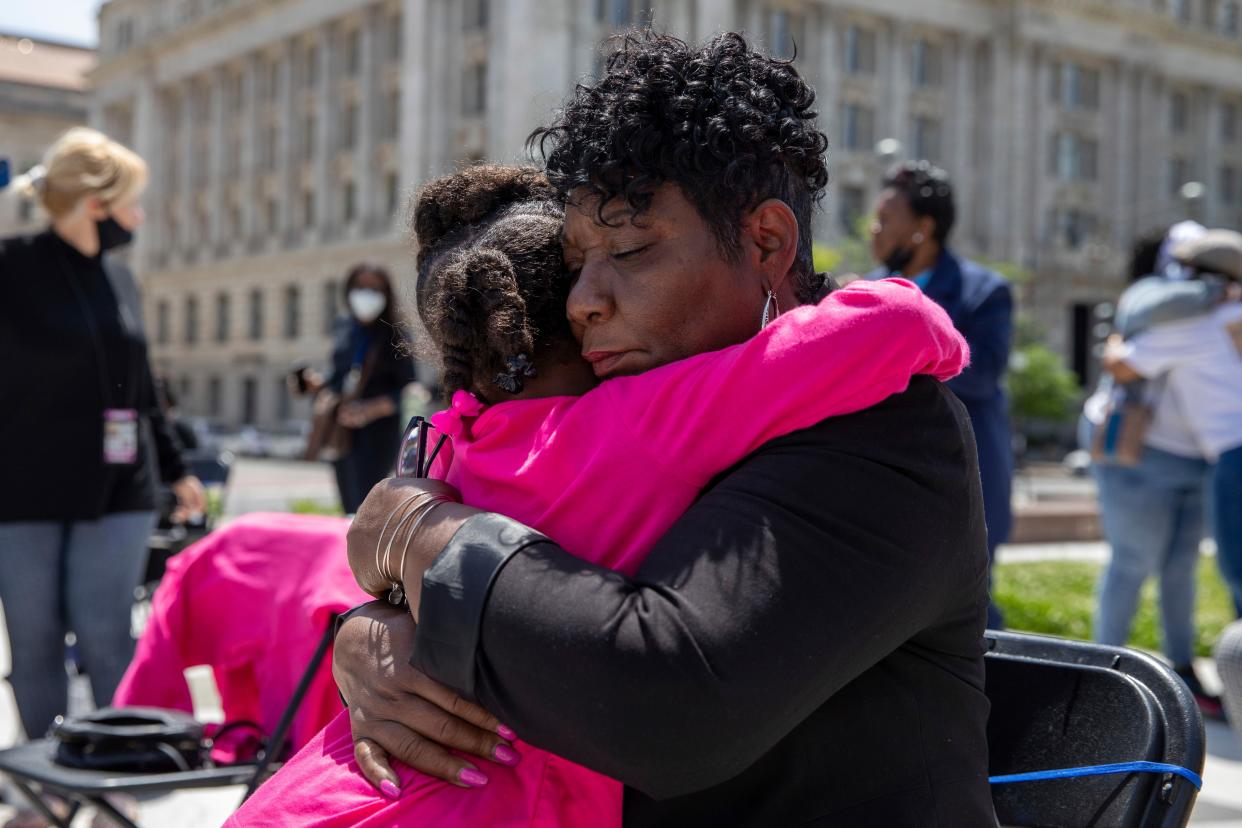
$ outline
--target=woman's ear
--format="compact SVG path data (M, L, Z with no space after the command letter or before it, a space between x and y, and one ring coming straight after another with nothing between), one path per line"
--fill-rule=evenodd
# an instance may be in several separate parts
M762 202L743 218L741 237L745 255L764 276L767 290L778 290L784 282L796 259L799 240L799 231L797 219L789 205L780 199L771 198Z
M82 201L82 209L86 216L93 221L100 221L108 217L108 210L105 204L98 196L91 195L85 197Z

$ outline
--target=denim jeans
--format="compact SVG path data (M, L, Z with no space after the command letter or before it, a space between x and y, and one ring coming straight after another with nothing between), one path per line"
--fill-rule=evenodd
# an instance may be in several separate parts
M1210 467L1204 459L1184 457L1148 447L1144 449L1141 463L1136 468L1100 463L1092 465L1098 485L1101 516L1105 536L1112 548L1110 560L1100 581L1094 631L1095 641L1112 645L1124 645L1128 639L1142 586L1147 577L1158 573L1164 652L1175 665L1190 664L1193 655L1195 575L1203 529L1204 490Z
M1213 516L1218 558L1218 566L1231 592L1237 614L1242 618L1242 447L1237 447L1221 454L1214 469L1213 478Z
M72 522L0 522L0 595L11 647L12 669L9 677L25 732L30 739L43 736L55 717L66 710L68 690L64 642L67 631L74 631L97 706L108 705L131 659L134 645L130 630L134 592L144 569L156 516L151 512L132 512L104 516L100 520Z

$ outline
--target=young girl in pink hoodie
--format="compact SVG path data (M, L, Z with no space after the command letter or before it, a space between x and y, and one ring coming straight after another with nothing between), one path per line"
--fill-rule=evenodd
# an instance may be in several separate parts
M451 407L431 420L452 442L432 472L457 488L466 504L512 516L594 562L633 575L656 540L680 517L709 481L766 442L830 417L860 411L904 390L913 375L929 374L943 381L961 372L968 360L967 346L944 312L907 281L855 283L776 318L747 342L596 385L590 366L580 359L563 311L572 280L562 265L560 238L564 211L542 175L524 168L479 165L439 180L425 187L416 204L420 313L441 356ZM357 768L347 713L342 714L285 766L227 824L233 826L581 826L620 828L622 784L525 743L497 757L499 762L461 781L479 786L470 791L395 764L401 791L395 799L381 798Z

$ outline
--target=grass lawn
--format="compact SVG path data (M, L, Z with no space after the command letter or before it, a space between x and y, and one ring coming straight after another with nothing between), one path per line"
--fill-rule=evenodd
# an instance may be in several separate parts
M1076 561L1043 561L1030 563L998 564L994 574L994 589L996 600L1004 613L1006 626L1017 631L1027 631L1080 639L1090 639L1096 600L1096 585L1102 571L1102 564ZM1213 558L1201 559L1197 574L1196 613L1196 653L1201 656L1210 656L1211 648L1222 629L1235 618L1232 605ZM1160 651L1160 630L1155 579L1150 579L1144 587L1140 604L1131 633L1129 645L1155 651Z

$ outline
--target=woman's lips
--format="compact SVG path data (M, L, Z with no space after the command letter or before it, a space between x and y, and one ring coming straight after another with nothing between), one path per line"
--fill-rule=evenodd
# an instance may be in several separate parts
M596 377L603 378L609 375L623 358L628 355L629 351L594 351L584 354L584 358L591 364Z

